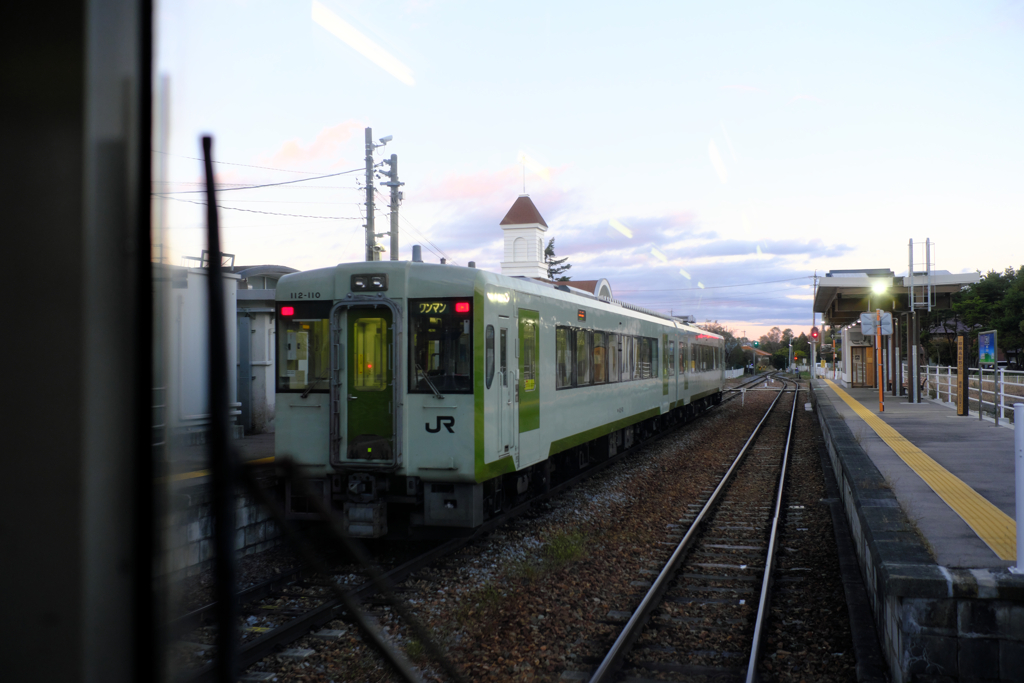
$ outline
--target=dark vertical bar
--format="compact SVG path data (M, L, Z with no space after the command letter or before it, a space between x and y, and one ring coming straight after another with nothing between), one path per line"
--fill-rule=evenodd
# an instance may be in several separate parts
M228 438L228 390L227 339L225 323L224 284L221 269L221 248L219 242L219 227L212 164L212 137L204 136L202 140L206 182L209 262L208 266L209 308L209 361L210 365L209 388L211 421L209 449L212 505L214 516L215 590L217 598L217 677L223 683L235 683L238 652L237 629L237 607L234 546L234 480L233 461L230 456Z
M138 100L138 138L136 142L137 188L135 226L135 262L133 266L136 298L135 363L135 413L132 417L135 451L135 505L133 601L135 630L134 657L134 676L136 680L158 680L162 668L158 643L157 597L153 587L153 571L159 556L156 498L154 494L153 398L154 290L151 260L152 240L151 211L152 176L152 109L153 27L152 0L139 0Z

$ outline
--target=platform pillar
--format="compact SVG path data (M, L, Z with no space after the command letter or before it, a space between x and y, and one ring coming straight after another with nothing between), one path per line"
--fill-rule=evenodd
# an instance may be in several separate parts
M1017 562L1014 573L1024 573L1024 403L1015 403L1014 408L1014 425L1015 439L1014 443L1016 522L1016 548Z

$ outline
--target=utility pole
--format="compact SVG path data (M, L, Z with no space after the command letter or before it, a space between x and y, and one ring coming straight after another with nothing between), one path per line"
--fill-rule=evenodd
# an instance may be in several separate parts
M365 172L366 208L366 244L365 261L378 261L378 253L376 249L374 222L374 185L373 178L374 170L373 153L375 146L372 140L372 129L368 126L365 130Z
M404 183L398 181L398 161L397 154L392 154L389 160L385 158L385 162L390 166L389 181L381 184L390 187L390 226L390 260L399 260L399 205L402 198L402 193L399 189Z

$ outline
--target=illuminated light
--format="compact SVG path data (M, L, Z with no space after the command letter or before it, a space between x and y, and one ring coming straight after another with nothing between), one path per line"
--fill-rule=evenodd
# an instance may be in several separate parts
M632 230L616 219L613 218L609 220L609 224L612 228L616 230L628 238L632 238L633 234Z
M882 294L887 290L887 286L882 282L877 282L872 285L872 291L877 294Z
M370 363L369 363L366 365L367 369L372 369L373 367L374 366Z
M724 163L713 140L709 140L709 158L720 180L724 184L726 184L728 179L728 173Z
M470 309L470 302L457 302L455 305L455 313L469 313Z
M285 306L281 308L281 316L294 316L294 307L290 306Z
M656 247L651 247L651 254L663 262L667 262L668 258L663 252Z
M312 2L312 20L333 35L391 75L406 85L413 86L414 82L411 69L405 65L317 0Z
M700 289L704 289L705 287L702 282L698 282L698 286Z
M518 161L531 171L546 181L550 179L550 170L542 164L532 158L523 151L519 151L518 156Z
M691 275L686 271L681 269L679 272L682 275L688 280L692 279Z
M487 296L488 300L492 303L509 303L510 299L510 294L507 292L487 292Z

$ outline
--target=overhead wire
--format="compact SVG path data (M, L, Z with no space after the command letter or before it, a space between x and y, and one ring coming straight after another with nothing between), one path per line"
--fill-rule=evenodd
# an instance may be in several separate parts
M648 292L669 291L700 291L750 286L783 282L790 282L800 280L813 278L813 275L805 275L792 278L764 281L712 286L681 288L659 289L640 289L618 290L621 293Z
M283 172L305 174L314 175L320 172L302 171L287 169L283 169L232 162L218 161L214 161L211 163L222 165L227 165L276 171ZM199 161L205 161L200 158L179 155L154 149L152 152L163 155Z
M218 192L245 190L256 189L271 187L276 187L340 176L365 170L361 168L357 168L341 172L288 181L233 187L223 187L217 188ZM207 190L182 190L177 191L158 193L152 193L164 196L171 194L201 193Z
M361 220L362 217L319 216L284 213L255 210L238 207L224 206L218 202L218 208L225 210L229 210L268 215L291 217L331 220ZM177 197L168 197L164 195L155 195L171 200L189 203L202 206L207 206L207 202L200 202Z

